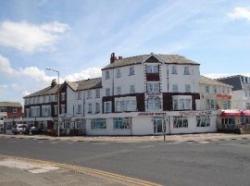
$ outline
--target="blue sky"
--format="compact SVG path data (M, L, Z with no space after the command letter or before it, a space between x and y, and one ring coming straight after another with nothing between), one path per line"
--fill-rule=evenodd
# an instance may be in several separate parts
M153 52L155 53L178 54L182 55L201 63L201 73L213 77L237 74L250 74L248 66L250 62L250 1L220 0L156 0L95 0L56 0L52 1L46 0L9 0L0 2L0 101L6 100L21 101L23 96L46 86L56 74L46 71L46 67L60 69L62 80L75 80L92 77L99 76L101 67L108 63L111 51L123 57Z

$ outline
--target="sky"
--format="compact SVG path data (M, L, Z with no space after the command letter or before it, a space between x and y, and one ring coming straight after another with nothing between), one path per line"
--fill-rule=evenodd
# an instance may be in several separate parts
M23 103L23 96L48 86L56 76L55 72L47 71L46 68L53 68L60 71L60 81L72 81L100 76L102 67L109 63L110 54L114 52L120 56L126 57L136 55L153 53L172 54L179 54L200 63L200 73L213 78L231 75L240 74L250 75L250 0L244 0L135 0L33 0L1 0L0 5L0 101L18 101Z

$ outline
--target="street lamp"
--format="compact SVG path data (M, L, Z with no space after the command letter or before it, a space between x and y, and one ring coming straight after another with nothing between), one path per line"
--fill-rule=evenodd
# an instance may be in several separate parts
M57 70L50 68L46 68L46 70L56 72L57 74L58 81L57 79L58 84L57 97L57 114L58 118L57 129L57 134L59 138L60 134L60 128L59 119L59 115L60 111L59 106L60 103L59 98L60 94L59 96L60 81L59 77L60 79L60 72Z

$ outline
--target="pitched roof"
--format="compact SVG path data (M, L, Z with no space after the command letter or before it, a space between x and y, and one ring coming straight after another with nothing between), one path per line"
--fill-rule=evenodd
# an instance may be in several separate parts
M56 85L53 87L50 86L35 92L28 95L23 98L25 98L39 96L49 95L56 94L58 90L59 86L60 85Z
M67 81L66 83L71 89L75 91L91 89L97 88L101 88L102 86L101 78L94 78L92 79L82 80L73 82L69 82ZM53 87L50 86L38 91L28 95L23 98L25 98L38 96L51 95L56 94L58 90L59 86L57 85L56 85ZM60 84L60 88L65 84L63 83L64 84Z
M199 65L199 63L197 63L191 60L184 57L185 56L176 55L158 54L147 54L143 55L140 55L129 57L124 58L120 59L116 59L113 63L109 64L102 69L107 69L112 68L125 66L130 65L139 64L143 63L147 61L147 59L151 58L152 56L156 58L159 62L164 63L171 64L188 64Z
M201 75L200 78L200 82L199 80L200 84L207 84L217 86L222 86L231 87L232 89L232 86L228 84L224 83L221 82L214 79L209 78Z
M5 101L7 102L0 102L0 107L22 107L21 103L17 102L9 102Z
M76 91L91 89L100 88L102 87L102 79L100 78L94 78L92 79L82 80L74 82L67 82L69 86L71 86L72 89Z
M233 86L233 90L232 88L233 91L237 90L241 90L243 89L241 81L241 75L234 75L236 76L231 76L223 78L216 79L218 80L218 81L229 84L229 85Z

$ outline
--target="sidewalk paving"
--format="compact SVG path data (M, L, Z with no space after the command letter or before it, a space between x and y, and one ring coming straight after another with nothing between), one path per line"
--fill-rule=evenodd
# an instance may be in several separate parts
M81 185L92 186L99 186L97 185L107 186L111 185L116 186L128 186L132 185L137 186L159 186L161 185L150 182L120 175L88 168L51 162L48 162L37 160L0 155L0 186L29 186L33 185L46 186L77 186Z
M62 141L83 142L103 142L124 143L129 143L150 142L156 142L163 141L163 136L79 136L55 137L43 135L10 135L0 134L0 139L1 137L8 138L26 139L47 140L58 140ZM250 139L250 134L240 134L242 135L237 134L215 133L204 133L200 134L193 134L171 135L167 135L166 138L166 142L181 142L192 141L196 142L207 141L230 140L235 140Z

